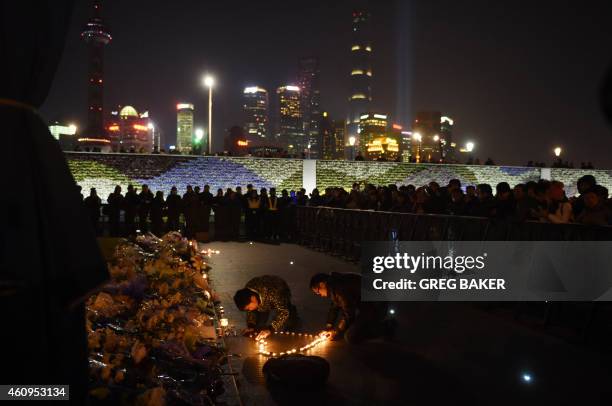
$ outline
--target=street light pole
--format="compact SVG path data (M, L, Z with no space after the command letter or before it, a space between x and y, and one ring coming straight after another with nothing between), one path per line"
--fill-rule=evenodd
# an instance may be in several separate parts
M212 93L213 91L212 86L209 86L209 91L208 112L208 152L207 150L208 155L212 155Z
M204 79L204 85L208 88L209 92L208 109L208 146L207 151L208 155L212 155L212 95L214 83L214 79L211 75L206 75Z

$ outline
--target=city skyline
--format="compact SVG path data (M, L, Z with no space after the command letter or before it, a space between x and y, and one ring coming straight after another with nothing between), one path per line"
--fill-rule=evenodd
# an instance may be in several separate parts
M551 162L554 145L562 145L568 155L564 157L578 165L581 160L592 160L599 166L610 166L612 161L604 151L612 145L609 128L599 110L597 91L609 58L597 50L612 37L599 14L573 16L574 8L562 6L554 16L547 16L544 9L505 8L501 5L479 4L480 10L474 14L477 5L456 5L442 1L432 5L414 4L409 8L399 7L393 2L373 3L371 15L378 28L373 39L375 57L373 61L373 110L393 114L400 101L395 93L410 94L405 122L419 110L438 110L455 119L455 141L475 140L477 156L483 159L490 156L497 162L521 165L528 159ZM113 42L106 52L106 105L129 104L150 112L166 138L173 135L176 102L187 101L196 104L196 126L205 126L206 90L198 85L204 71L213 72L219 80L215 103L214 144L220 147L226 128L241 123L242 90L247 86L256 84L268 89L296 81L298 58L316 54L321 60L321 108L335 118L345 117L349 78L346 73L350 67L350 14L356 3L345 1L329 6L318 2L298 8L274 2L260 8L244 3L233 13L204 27L187 24L182 29L152 29L163 4L154 2L141 9L147 23L134 24L125 10L142 6L142 1L127 5L105 4L105 18L113 34ZM83 106L85 98L84 84L73 79L86 71L83 45L73 35L87 19L91 4L78 4L73 17L68 42L52 93L42 111L48 121L59 119L85 125ZM192 44L207 34L222 32L217 29L232 20L239 34L248 31L241 24L249 19L265 22L259 36L268 49L243 46L230 53L232 38L193 50ZM412 81L407 81L408 91L401 92L396 66L398 59L409 62ZM397 32L405 32L405 24L395 23L400 17L410 22L411 45L398 50ZM297 13L303 18L295 19L282 38L277 38L280 26ZM208 16L226 15L229 5L208 7ZM304 18L312 23L314 17L320 30L304 34ZM577 31L570 34L561 30L565 22L574 18ZM510 139L516 148L498 152L496 146ZM605 146L594 151L583 144L585 142ZM550 70L568 59L572 56L558 72ZM142 32L142 36L134 35L134 25ZM172 60L185 59L178 67ZM193 2L193 11L202 6ZM532 101L532 108L524 100ZM477 29L468 25L477 23Z

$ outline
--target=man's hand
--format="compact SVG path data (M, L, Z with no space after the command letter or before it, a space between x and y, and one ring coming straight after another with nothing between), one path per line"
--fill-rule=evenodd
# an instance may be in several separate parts
M271 330L267 329L264 329L260 331L259 332L255 338L256 341L267 338L271 333Z
M318 334L318 335L326 338L332 341L337 334L337 331L333 329L326 329L328 330L324 330Z

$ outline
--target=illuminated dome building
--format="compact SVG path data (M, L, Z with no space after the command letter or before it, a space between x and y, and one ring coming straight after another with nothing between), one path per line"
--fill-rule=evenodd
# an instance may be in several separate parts
M113 152L124 152L151 153L153 148L153 141L152 126L148 116L148 111L140 115L134 107L128 105L120 108L110 114L112 118L107 126L111 147Z

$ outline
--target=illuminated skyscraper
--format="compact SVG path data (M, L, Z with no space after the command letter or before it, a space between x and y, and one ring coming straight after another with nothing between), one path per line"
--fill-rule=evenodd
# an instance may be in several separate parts
M323 112L322 117L319 124L319 129L321 136L321 156L320 158L329 160L334 159L333 157L335 152L334 131L334 124L332 119L327 112Z
M355 137L357 141L356 147L360 150L358 130L361 115L370 112L371 92L371 80L372 76L371 59L372 47L371 42L370 13L366 10L355 10L352 15L351 72L351 90L349 96L349 114L347 120L348 137Z
M372 150L369 148L374 144L374 140L380 142L381 139L386 138L387 133L388 119L387 115L375 113L367 113L360 116L359 131L359 147L356 149L365 157L371 159L375 159L379 158L378 149Z
M176 149L182 154L189 154L192 152L194 133L194 105L189 103L179 103L177 106L177 138Z
M103 111L104 47L113 39L104 24L102 17L102 9L100 0L94 0L93 7L93 15L88 22L81 33L81 37L88 47L88 121L85 129L78 140L79 148L87 150L93 150L110 151L110 140L103 123Z
M282 145L286 147L289 154L301 157L306 145L306 140L303 132L301 107L300 90L299 86L287 85L278 88L277 90L279 113L279 129L278 138Z
M413 135L412 131L401 130L400 135L400 153L402 162L410 162L412 159L412 148L413 142L412 135Z
M319 157L320 153L320 144L321 142L319 129L320 115L319 63L318 59L314 57L300 58L299 65L299 85L301 93L302 128L307 139L307 149L309 149L309 157L314 159Z
M247 134L253 137L265 138L268 134L268 107L269 103L268 96L268 92L263 88L255 86L250 87L245 87L243 94L244 100L243 109L245 117L244 122L244 129Z
M455 149L456 145L453 141L452 132L453 132L454 120L449 117L443 116L441 117L440 132L440 138L442 157L444 161L451 162L456 159L455 154Z
M412 154L418 162L439 162L442 160L443 140L441 133L441 128L442 118L440 112L430 111L418 112L414 121L413 128L413 139L416 135L418 142L413 142L413 149Z
M327 112L323 112L322 117L318 126L321 136L321 154L320 159L332 160L344 158L344 153L345 131L346 125L345 120L332 120L332 119Z

